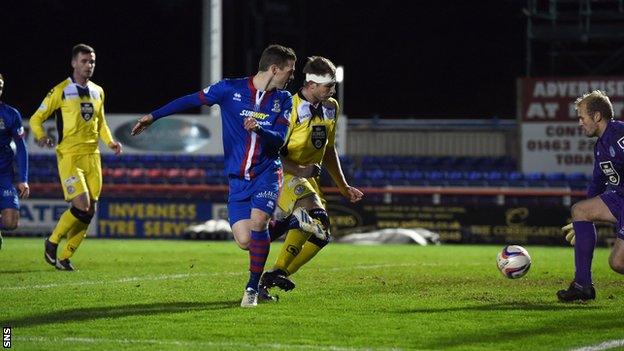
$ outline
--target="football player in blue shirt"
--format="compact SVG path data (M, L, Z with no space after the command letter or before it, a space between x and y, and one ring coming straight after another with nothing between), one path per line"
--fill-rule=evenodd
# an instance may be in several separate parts
M2 229L9 230L13 230L17 228L19 219L19 207L18 196L23 199L29 197L28 174L28 157L27 150L24 138L25 136L20 113L14 108L0 101L0 202L1 219ZM17 179L17 190L13 183L15 177L13 163L14 157L16 161L18 170ZM2 95L4 87L4 79L0 73L0 96ZM16 154L14 154L10 144L13 139L16 147ZM2 236L0 233L0 249L2 246Z
M592 280L591 267L596 239L595 221L602 221L616 223L617 237L609 259L609 263L612 269L620 274L624 274L624 178L624 122L613 120L614 115L612 105L608 97L604 92L596 90L584 95L576 100L575 105L577 110L580 126L587 137L598 137L594 149L594 163L593 178L587 190L588 198L573 205L571 209L572 223L563 228L567 240L574 244L575 258L575 277L568 289L558 291L557 296L560 301L565 302L593 300L596 296Z
M269 251L270 242L268 230L268 223L274 211L282 181L282 168L278 153L284 143L289 127L289 119L292 107L292 98L289 92L284 89L293 76L295 68L296 56L292 49L279 45L271 45L264 50L260 59L258 73L254 76L237 79L224 79L198 92L177 99L147 115L141 117L130 134L137 135L158 119L193 107L218 104L221 110L223 142L225 161L225 171L229 180L228 214L235 240L241 249L249 250L250 266L250 275L241 304L242 308L257 306L258 285Z

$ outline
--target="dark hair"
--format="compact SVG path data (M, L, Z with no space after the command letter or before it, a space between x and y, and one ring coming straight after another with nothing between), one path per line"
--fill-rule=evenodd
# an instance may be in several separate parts
M95 50L90 46L83 43L79 43L72 48L72 59L78 57L76 56L80 53L85 54L95 53Z
M267 71L271 65L275 64L280 68L284 68L288 61L290 60L296 61L296 56L294 50L290 48L281 45L273 44L264 49L259 62L258 71Z
M609 119L613 119L614 113L612 104L609 98L604 91L597 90L592 91L592 92L585 94L577 99L575 102L575 108L578 110L581 104L585 104L587 113L591 116L597 112L601 113L602 118Z
M303 69L303 74L314 74L322 76L328 74L335 79L336 73L336 68L334 64L328 59L324 57L318 56L310 56L308 60Z

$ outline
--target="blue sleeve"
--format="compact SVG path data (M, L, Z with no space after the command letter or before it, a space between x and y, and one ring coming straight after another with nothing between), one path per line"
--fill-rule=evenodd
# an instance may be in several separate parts
M278 153L281 148L284 144L289 127L289 119L292 108L292 99L289 95L282 106L282 113L277 117L272 129L267 129L260 127L256 130L256 133L261 136L261 143L263 147L272 154L274 153Z
M168 116L183 111L187 109L204 105L211 105L219 103L227 88L225 81L220 81L208 87L197 93L190 94L174 100L151 113L155 121L163 117Z
M191 94L184 96L172 101L151 113L155 121L159 119L185 110L191 108L201 106L203 103L200 97L201 91L198 95L198 93Z
M207 87L199 92L199 97L203 104L210 105L219 104L230 89L229 88L228 80L222 80L218 82Z
M16 146L16 157L15 155L18 171L19 182L28 183L28 154L26 144L24 138L20 138L18 139L14 139Z
M12 136L16 146L16 153L15 157L17 165L18 171L18 176L19 182L28 182L28 156L27 149L25 141L25 134L22 122L21 115L16 111L16 118L14 127L12 130Z

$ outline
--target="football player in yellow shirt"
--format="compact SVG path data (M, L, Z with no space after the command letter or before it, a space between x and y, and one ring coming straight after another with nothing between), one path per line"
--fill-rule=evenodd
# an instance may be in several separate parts
M30 125L39 146L51 148L55 146L55 141L44 132L43 121L55 114L58 136L56 151L59 174L65 200L71 203L71 208L63 213L51 235L46 239L44 257L46 262L61 270L74 271L74 267L69 260L78 248L86 234L87 228L93 217L96 203L100 195L102 184L100 153L98 143L99 138L117 155L122 154L122 145L113 139L104 114L104 90L90 80L95 70L95 50L86 44L79 44L73 47L71 64L73 68L72 76L66 79L51 89L36 112L30 117ZM57 248L61 239L66 236L67 240L66 246L57 258Z
M291 131L281 152L284 171L284 184L278 200L278 216L285 217L302 206L314 220L320 222L325 232L324 235L315 235L296 229L289 230L273 269L264 273L261 283L261 298L271 299L267 289L274 286L287 290L294 288L294 284L288 277L313 258L329 241L330 220L326 210L326 201L320 188L319 177L322 164L328 172L344 197L354 203L362 199L363 194L359 189L349 186L343 174L335 144L335 138L339 107L337 101L331 96L335 94L335 85L336 67L328 58L314 56L309 58L303 69L305 76L304 86L293 98L293 108L290 121ZM271 234L273 239L282 234L279 230L272 230Z

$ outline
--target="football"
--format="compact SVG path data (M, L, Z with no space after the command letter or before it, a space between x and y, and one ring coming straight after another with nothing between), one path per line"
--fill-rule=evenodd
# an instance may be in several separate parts
M506 277L512 279L523 277L529 270L531 265L531 257L526 249L517 245L508 245L501 250L497 256L497 266L500 272Z

